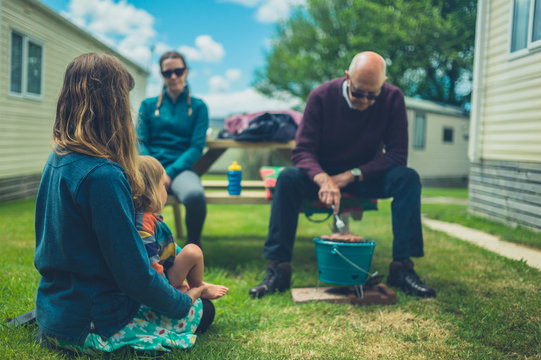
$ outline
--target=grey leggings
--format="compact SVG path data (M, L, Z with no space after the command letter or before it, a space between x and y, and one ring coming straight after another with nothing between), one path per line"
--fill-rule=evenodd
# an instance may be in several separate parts
M179 174L172 180L169 191L170 193L174 194L185 207L185 220L187 231L188 243L199 243L206 214L206 201L203 187L199 177L196 173L191 170L185 170Z

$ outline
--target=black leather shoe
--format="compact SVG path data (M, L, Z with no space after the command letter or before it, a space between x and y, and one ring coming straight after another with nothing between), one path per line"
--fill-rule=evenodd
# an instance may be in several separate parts
M387 281L387 285L398 287L405 292L420 297L436 297L436 291L426 286L415 272L413 268L413 263L409 260L404 261L393 261L390 265L390 272Z
M256 298L260 298L268 294L272 294L277 290L282 292L290 288L291 284L291 268L290 263L282 263L278 264L270 264L267 270L265 278L261 283L250 289L249 293L252 297Z

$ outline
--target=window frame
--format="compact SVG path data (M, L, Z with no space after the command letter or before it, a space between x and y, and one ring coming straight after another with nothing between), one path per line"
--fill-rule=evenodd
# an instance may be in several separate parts
M44 67L45 59L44 42L17 29L11 28L9 33L8 64L8 95L12 97L20 98L43 101L44 83ZM39 80L39 94L33 93L28 91L28 82L29 60L28 52L30 43L39 46L41 50L40 79ZM22 44L21 87L21 92L12 91L11 86L12 71L13 34L16 34L22 38Z
M455 143L455 130L453 126L443 126L442 129L442 144L447 144L451 145ZM451 137L451 138L448 142L446 139L445 134L446 136L446 131L450 131Z
M517 0L514 0L509 3L511 4L510 19L509 41L508 48L509 59L511 60L522 57L541 50L541 39L533 41L533 35L534 19L536 6L541 8L541 0L529 0L529 15L527 20L528 24L526 47L512 52L513 34L514 28L515 8L515 4ZM541 18L537 20L541 22Z
M541 48L541 37L537 40L533 40L533 37L534 33L533 33L535 21L534 20L536 7L539 8L539 14L540 18L536 20L541 24L541 0L532 0L529 22L528 44L528 48L531 48L540 50Z

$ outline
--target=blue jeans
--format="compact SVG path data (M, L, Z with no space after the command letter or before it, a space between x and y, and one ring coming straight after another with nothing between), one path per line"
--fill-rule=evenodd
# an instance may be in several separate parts
M196 173L191 170L185 170L176 176L172 181L170 187L169 192L175 195L182 204L184 204L186 212L185 220L187 231L187 243L199 243L204 222L206 217L206 200L203 187L199 177Z
M378 179L374 181L364 181L350 184L341 190L360 197L373 198L394 198L391 204L393 237L393 259L399 259L424 256L421 217L421 185L419 175L415 170L405 167L396 167L389 170ZM268 236L265 243L263 254L265 258L282 262L291 262L299 214L303 199L317 199L319 187L298 168L291 167L283 170L278 178L273 196Z

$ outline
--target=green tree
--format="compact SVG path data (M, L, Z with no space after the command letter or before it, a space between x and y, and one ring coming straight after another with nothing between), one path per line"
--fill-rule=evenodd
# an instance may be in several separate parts
M262 93L273 96L279 96L284 93L305 99L313 88L325 81L343 75L354 55L358 52L368 50L380 53L387 60L389 82L399 86L405 94L439 102L463 106L469 103L474 49L474 36L477 0L307 0L306 6L297 8L287 20L277 26L270 50L266 55L265 67L256 71L255 87Z

